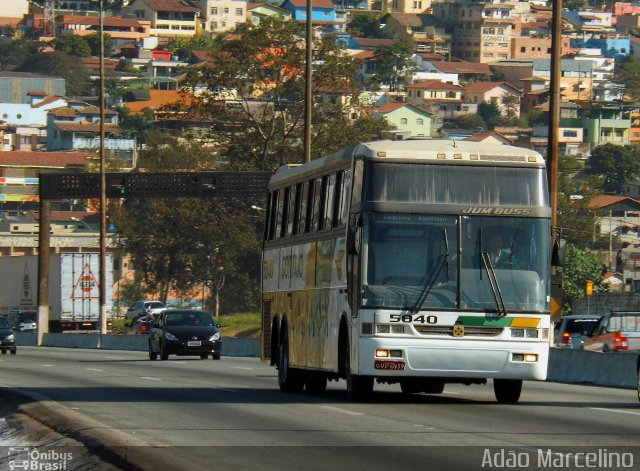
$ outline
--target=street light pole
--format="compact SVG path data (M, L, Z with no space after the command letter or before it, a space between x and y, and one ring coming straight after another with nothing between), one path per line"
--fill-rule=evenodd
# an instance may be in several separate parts
M100 116L99 126L100 136L100 148L99 152L100 162L100 236L99 238L100 254L99 290L100 328L100 334L107 334L106 277L106 180L105 149L105 107L104 48L104 0L100 0L99 9L100 59L99 71L100 73L100 89L99 94Z

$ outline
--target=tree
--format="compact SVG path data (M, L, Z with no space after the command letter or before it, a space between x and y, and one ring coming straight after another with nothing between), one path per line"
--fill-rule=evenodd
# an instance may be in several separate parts
M38 53L43 45L41 42L22 38L18 38L6 43L4 42L0 42L0 70L15 70L29 57Z
M92 34L85 37L86 42L90 49L91 55L96 56L100 56L100 36L98 31ZM113 38L109 34L105 33L103 34L104 52L104 56L109 57L113 54Z
M86 92L89 78L85 67L78 61L74 58L60 51L53 51L55 52L39 53L29 56L21 65L17 70L25 72L36 72L64 78L66 82L66 93L69 95L82 95Z
M640 101L640 62L631 56L621 63L616 65L614 72L614 81L621 83L623 85L625 93L635 101Z
M567 244L564 255L563 264L561 271L561 283L563 294L563 300L566 306L571 302L584 298L585 294L585 287L587 280L592 281L597 290L603 291L607 289L602 282L602 278L606 270L605 266L601 263L596 252L580 249L572 244Z
M201 36L195 36L187 39L183 38L171 38L168 43L167 47L171 53L178 56L180 60L187 61L191 59L192 52L195 50L210 50L215 47L215 42L207 37Z
M482 129L486 128L486 124L484 120L480 115L476 114L461 114L456 119L456 127L463 129Z
M377 38L381 37L380 29L376 23L376 17L373 13L365 12L365 13L354 15L347 25L347 29L353 36L358 37Z
M197 116L198 121L208 126L210 139L218 143L229 166L235 169L271 170L285 163L301 162L303 156L305 71L305 52L301 26L293 22L273 17L262 19L258 26L247 27L238 35L221 37L209 54L212 59L209 64L188 70L184 91L198 91L189 104L180 103L173 107L177 110L189 109L189 116ZM356 143L353 139L377 139L388 126L384 121L369 119L369 123L378 126L364 125L363 120L347 121L344 117L359 95L356 79L356 62L337 46L333 38L328 37L314 43L314 66L312 88L314 103L312 110L312 156L326 154L337 142L344 146ZM347 100L319 100L325 90L342 92ZM366 130L369 134L354 131L354 126L361 131ZM227 106L231 98L236 106ZM323 139L331 140L328 145Z
M66 54L73 57L87 57L91 55L91 50L87 42L84 37L71 34L63 34L54 39L53 43L55 50Z
M515 118L520 107L520 99L514 95L508 94L503 97L502 102L505 108L506 112L506 117L510 119L514 119Z
M477 114L482 117L490 130L494 128L502 123L502 116L499 108L496 102L489 102L483 101L478 105Z
M637 150L628 146L620 146L608 143L595 147L587 162L587 173L603 177L604 182L603 191L613 193L622 193L624 184L629 181L636 179L640 176L640 155Z
M377 49L375 53L375 59L376 63L375 74L378 83L388 85L390 91L396 91L403 85L410 81L412 76L416 69L416 66L412 58L413 51L407 46L400 44L396 44L389 46L382 46Z

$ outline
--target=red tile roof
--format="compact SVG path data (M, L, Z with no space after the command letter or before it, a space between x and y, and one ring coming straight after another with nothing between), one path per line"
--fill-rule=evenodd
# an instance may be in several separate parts
M363 60L370 59L371 59L375 57L375 51L373 50L363 50L352 56L355 59Z
M385 104L377 108L378 111L382 113L387 113L393 111L394 111L408 105L408 103L400 102L391 102L386 104Z
M56 117L77 117L77 112L75 109L67 107L59 107L61 108L56 108L48 112L54 115Z
M461 91L464 89L458 85L454 85L447 82L443 82L439 80L427 80L408 85L406 87L407 89L438 90L450 90Z
M103 21L105 27L139 27L142 25L138 20L114 16L104 16ZM89 25L99 25L99 17L97 16L62 15L62 24Z
M43 91L31 91L27 93L27 95L32 96L46 96L47 94L47 92Z
M482 131L478 132L471 136L463 140L468 141L477 142L481 142L490 137L494 137L500 140L504 140L508 142L512 142L514 141L505 136L495 131L490 130L488 131Z
M83 165L87 164L87 159L91 157L95 158L95 154L90 153L70 152L43 152L21 151L5 151L0 153L0 166L21 167L61 168Z
M640 201L629 197L617 195L598 195L590 199L588 206L592 208L604 208L612 205L619 202L627 200L640 205Z
M504 81L500 82L486 82L480 81L468 85L464 87L466 91L471 92L475 92L484 93L498 87L505 86L510 88L514 91L520 92L516 88Z
M155 11L183 12L194 12L192 13L200 12L200 8L192 5L186 0L143 0L144 3L151 9Z
M98 123L94 124L70 122L55 122L54 124L56 128L63 132L93 132L97 133L100 132L100 127ZM115 133L120 131L119 126L110 124L105 124L104 128L106 132L110 132Z

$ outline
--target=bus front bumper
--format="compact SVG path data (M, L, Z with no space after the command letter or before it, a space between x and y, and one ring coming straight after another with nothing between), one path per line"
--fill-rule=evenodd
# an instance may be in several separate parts
M440 339L425 346L425 339L414 339L362 337L360 343L357 374L366 376L385 377L492 378L536 380L546 380L549 351L548 342L480 341L466 342L462 339L450 340Z

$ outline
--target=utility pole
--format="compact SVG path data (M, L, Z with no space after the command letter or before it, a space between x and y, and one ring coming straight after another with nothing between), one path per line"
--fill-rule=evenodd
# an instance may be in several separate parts
M304 163L311 162L311 132L312 122L311 118L312 98L312 58L313 40L312 17L312 0L307 0L307 4L306 13L307 17L306 30L306 52L305 75L305 118L304 149Z
M557 214L558 198L558 137L560 122L560 107L561 103L560 88L562 44L562 0L553 0L552 18L552 46L551 65L549 116L547 164L549 193L551 210L551 232L550 237L552 250L556 250L559 246ZM561 290L559 276L556 272L556 267L552 265L551 270L551 316L553 321L559 321L561 312Z
M105 87L104 64L104 0L100 0L99 9L100 58L99 70L100 76L99 102L100 106L100 119L99 123L100 145L99 153L100 161L100 235L99 239L100 255L99 290L100 322L100 334L107 334L106 277L106 232L107 228L106 223L106 180L105 135Z

